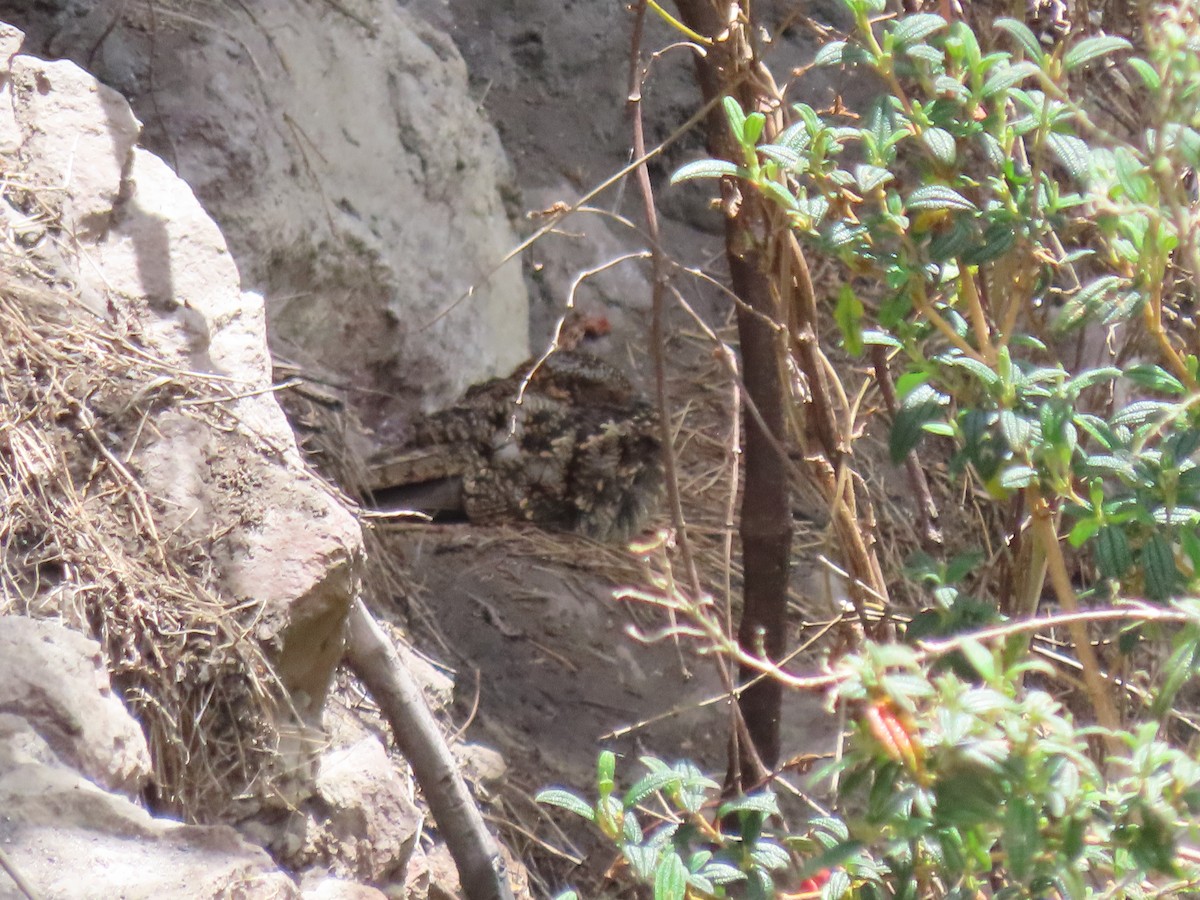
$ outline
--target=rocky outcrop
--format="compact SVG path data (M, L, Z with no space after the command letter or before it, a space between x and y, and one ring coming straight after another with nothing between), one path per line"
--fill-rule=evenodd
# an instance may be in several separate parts
M97 644L57 624L10 616L0 618L0 826L0 844L14 873L41 898L119 897L132 898L170 897L213 898L236 896L283 900L301 897L300 891L263 850L250 845L228 826L189 826L165 819L154 819L131 799L149 771L148 750L140 729L113 695ZM16 896L9 875L0 873L0 897Z
M337 4L305 0L273 0L252 4L207 4L193 17L174 4L103 4L70 0L35 5L0 1L0 15L31 31L29 47L48 58L71 57L126 96L148 126L144 140L188 182L221 225L246 284L265 293L275 352L306 366L320 365L349 386L359 412L374 424L419 404L434 409L479 379L506 371L528 355L527 297L518 261L493 269L517 243L501 199L509 171L497 137L468 89L464 63L449 38L391 0L357 0Z
M219 587L233 604L251 602L260 610L258 636L275 647L279 670L303 719L315 721L341 651L341 625L354 589L362 538L357 522L303 464L287 421L271 394L271 361L266 347L262 298L241 290L238 271L219 231L187 187L159 158L135 146L140 128L122 97L69 62L46 62L15 54L21 36L9 28L0 55L11 67L0 100L0 143L7 166L22 182L53 197L56 224L26 236L30 260L59 282L75 285L78 302L116 329L135 336L138 343L166 365L229 385L222 405L233 428L190 415L181 407L161 409L153 430L128 449L128 464L159 512L159 531L206 548Z

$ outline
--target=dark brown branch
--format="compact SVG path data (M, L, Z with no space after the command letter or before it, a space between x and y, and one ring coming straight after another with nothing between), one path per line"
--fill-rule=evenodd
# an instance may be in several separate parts
M786 458L779 451L786 433L784 368L777 325L782 317L771 292L769 260L763 255L767 237L767 216L758 195L740 193L737 184L727 179L721 184L725 210L726 248L733 292L740 300L737 321L747 398L760 415L747 421L745 432L745 477L740 530L743 546L744 606L737 638L745 652L778 661L786 654L786 601L792 530ZM696 76L706 103L730 93L746 108L757 109L760 100L753 77L744 77L756 64L740 22L726 22L718 11L727 7L702 0L676 0L682 22L698 33L715 38L704 56L696 58ZM741 694L740 705L761 763L774 768L780 754L780 713L783 687L773 679L762 679ZM721 106L715 103L706 120L708 152L715 158L740 162L740 150L733 140ZM744 753L731 761L731 772L745 783L755 782L765 775ZM747 682L758 673L742 670L741 679ZM744 7L732 9L744 17Z

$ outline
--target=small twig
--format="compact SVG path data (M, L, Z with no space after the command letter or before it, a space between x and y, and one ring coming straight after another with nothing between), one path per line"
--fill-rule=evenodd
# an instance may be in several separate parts
M928 482L915 450L910 450L905 457L905 468L916 503L918 521L923 543L928 547L932 545L940 546L944 541L936 525L938 510L929 488ZM887 349L880 345L872 345L871 356L876 379L889 415L894 421L899 411L899 402L888 366Z

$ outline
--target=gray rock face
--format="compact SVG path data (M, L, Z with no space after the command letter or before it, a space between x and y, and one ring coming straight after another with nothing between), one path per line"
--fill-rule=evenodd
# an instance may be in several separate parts
M274 351L303 365L319 365L350 385L360 413L373 425L419 405L435 409L477 380L506 371L528 355L528 300L517 261L492 270L517 243L501 201L509 170L498 140L468 88L464 63L449 38L390 0L332 4L283 0L246 4L206 4L199 19L155 3L118 6L75 0L37 5L0 0L0 15L31 32L28 48L49 58L69 56L128 97L147 126L145 142L175 168L221 225L246 285L265 293Z
M276 870L266 853L242 840L233 829L223 826L186 826L172 820L156 819L116 791L131 792L148 772L148 753L140 730L111 691L105 671L98 663L100 646L63 626L11 616L0 618L0 798L0 841L13 868L41 898L71 900L86 897L159 898L299 898L300 892L286 875ZM7 875L0 874L0 897L16 896Z

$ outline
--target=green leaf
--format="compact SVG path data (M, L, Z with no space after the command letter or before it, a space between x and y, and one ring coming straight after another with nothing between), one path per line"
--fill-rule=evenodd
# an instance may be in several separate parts
M573 889L569 889L555 896L554 900L579 900L579 895Z
M811 143L807 122L801 120L788 127L785 131L778 135L773 146L781 147L798 154L803 152Z
M963 255L962 261L968 265L981 265L998 258L1007 252L1016 241L1016 231L1011 224L1004 222L995 222L986 229L983 238L983 244L978 248Z
M680 777L675 771L668 769L647 774L638 780L625 794L622 801L624 807L629 808L641 803L645 798L666 786L679 781Z
M1011 18L1000 18L995 21L994 26L1009 33L1016 41L1028 57L1032 60L1040 62L1044 57L1044 53L1038 40L1030 28L1022 22Z
M559 807L575 813L590 821L595 821L595 813L592 807L586 801L567 791L558 789L546 789L535 796L536 802Z
M1103 367L1086 371L1071 379L1064 387L1064 393L1073 400L1079 396L1082 392L1096 385L1114 380L1122 374L1120 369L1113 367Z
M1171 596L1180 580L1180 576L1176 566L1171 546L1161 534L1153 534L1141 549L1141 562L1144 570L1146 594L1150 599L1161 601Z
M654 872L662 852L660 847L653 845L627 845L621 848L624 855L629 863L632 870L639 881L645 882L649 880Z
M1181 396L1185 390L1182 382L1162 366L1145 365L1129 366L1123 375L1136 385L1153 390L1176 396Z
M747 116L743 129L742 140L743 146L751 147L757 144L758 140L762 133L765 125L765 115L760 112L755 112Z
M833 41L821 47L813 59L813 65L818 67L825 66L838 65L842 64L845 50L847 46L847 41Z
M766 792L738 797L721 805L718 814L718 818L722 818L733 813L746 811L760 813L764 816L778 815L779 811L778 805L775 795L770 791Z
M999 478L1000 487L1010 490L1020 489L1035 483L1037 476L1037 471L1031 467L1023 465L1008 467L1001 474Z
M672 185L685 181L701 178L718 178L726 176L748 177L749 173L745 168L724 160L705 159L692 162L683 166L672 175L670 181Z
M969 200L947 186L934 184L921 187L912 192L904 203L907 210L929 210L948 209L975 210L976 206Z
M891 335L881 331L875 330L869 330L862 333L863 344L875 346L882 346L890 348L899 349L903 346L901 342Z
M796 198L784 186L773 180L762 180L757 182L759 189L769 198L785 210L797 210Z
M1120 50L1129 49L1133 46L1126 38L1110 35L1104 35L1084 39L1067 51L1063 58L1063 71L1070 72L1098 58Z
M1136 57L1131 57L1126 61L1138 74L1144 85L1150 92L1156 93L1162 89L1162 81L1156 69L1143 59Z
M849 284L843 284L839 290L839 294L834 313L836 323L841 333L847 352L856 357L861 356L863 349L861 326L864 310L863 304Z
M1039 67L1032 62L1024 61L1011 65L995 67L982 89L982 95L985 99L989 99L998 94L1008 90L1032 75L1040 71Z
M1091 538L1096 535L1101 526L1099 520L1092 518L1078 520L1071 529L1067 538L1069 544L1074 548L1078 549Z
M972 374L984 385L990 389L1000 384L1000 376L988 365L972 357L957 355L940 360L945 366L964 369Z
M847 872L841 868L832 870L828 880L822 888L821 895L821 900L840 900L849 893L851 886L851 881Z
M944 53L940 50L927 44L916 44L905 47L904 51L909 58L923 60L934 66L941 66L944 61Z
M801 153L791 147L779 144L764 144L757 148L762 155L776 162L787 171L799 171L805 160Z
M731 96L726 95L722 101L728 122L735 137L739 143L743 143L746 119L745 114L737 100Z
M1112 153L1118 182L1128 198L1136 203L1149 203L1152 187L1152 183L1147 173L1146 168L1127 147L1119 147Z
M1028 796L1013 794L1007 799L1003 830L1003 847L1005 851L1005 866L1012 878L1018 882L1024 882L1030 875L1034 858L1040 850L1040 832L1038 826L1038 812Z
M954 137L947 131L941 128L934 127L926 129L922 135L922 140L936 160L943 165L950 166L954 164L956 157L956 143Z
M861 193L866 194L872 192L894 178L893 174L888 169L872 165L860 164L854 167L854 177Z
M615 783L616 756L612 751L604 750L598 755L597 764L597 782L600 798L606 798L612 793Z
M674 853L670 853L663 856L656 867L654 882L654 900L685 900L687 886L687 871L680 857Z
M961 645L961 649L967 660L985 682L990 683L995 681L997 674L996 661L994 655L983 644L972 638L965 638Z
M1107 298L1111 297L1123 281L1120 277L1111 275L1102 277L1088 283L1068 299L1054 325L1055 330L1062 332L1073 328L1087 319L1094 316Z
M937 392L929 385L922 385L917 387L905 398L893 424L889 442L890 454L893 462L899 464L918 444L924 432L923 426L941 416L943 407L949 402L949 398Z
M759 841L751 852L751 857L756 864L767 870L776 871L787 868L790 862L790 858L784 848L776 844L766 841Z
M715 885L729 884L746 879L746 874L728 863L717 861L708 864L697 873Z
M1175 409L1175 404L1162 401L1143 400L1135 402L1125 407L1114 415L1111 420L1110 425L1128 425L1136 428L1153 420L1164 418Z
M928 13L919 13L912 15L906 16L898 21L892 32L895 40L900 43L911 44L922 40L932 34L946 27L946 21L939 15Z
M1047 145L1056 158L1074 179L1083 180L1086 176L1090 167L1090 149L1087 143L1077 136L1052 132L1047 135Z
M978 246L979 234L972 221L963 216L955 216L953 222L949 228L936 233L929 245L929 259L940 262L959 258Z

